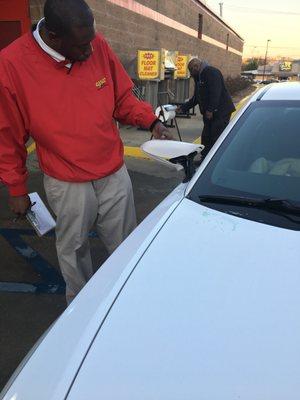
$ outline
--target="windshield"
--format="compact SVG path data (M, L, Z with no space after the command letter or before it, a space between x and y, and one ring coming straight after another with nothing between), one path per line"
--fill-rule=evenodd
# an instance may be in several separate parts
M255 101L239 119L197 181L188 197L193 200L199 202L199 196L227 196L250 197L256 199L284 199L292 202L300 207L300 101L265 101Z

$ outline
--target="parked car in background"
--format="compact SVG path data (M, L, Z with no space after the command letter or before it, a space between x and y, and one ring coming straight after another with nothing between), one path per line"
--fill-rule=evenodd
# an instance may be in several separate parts
M280 82L279 80L274 78L270 78L270 79L263 80L259 83L261 84L265 84L276 83Z
M242 74L241 78L242 80L252 83L254 82L253 77L254 76L243 76Z
M300 83L284 83L261 88L235 116L191 179L177 187L138 227L104 264L40 342L17 371L3 393L4 400L84 400L88 399L157 400L207 399L212 400L299 399L300 387L299 371L300 359L300 145ZM192 171L191 160L200 147L190 146L161 141L143 145L144 151L167 164L183 163L187 173Z

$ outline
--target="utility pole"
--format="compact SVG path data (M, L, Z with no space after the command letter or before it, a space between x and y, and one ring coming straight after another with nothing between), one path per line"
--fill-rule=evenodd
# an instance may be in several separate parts
M223 2L221 2L219 3L220 9L220 16L222 19L223 15Z
M268 39L267 41L266 50L264 64L263 74L263 78L262 81L266 80L265 79L265 74L267 59L268 50L269 42L272 40Z

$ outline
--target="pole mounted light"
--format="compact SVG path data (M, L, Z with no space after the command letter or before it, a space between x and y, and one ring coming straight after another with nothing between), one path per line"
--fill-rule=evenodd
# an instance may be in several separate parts
M271 41L269 38L267 41L266 50L264 64L263 74L263 78L262 81L266 80L265 79L265 74L267 59L268 52L269 42L271 42Z
M221 2L219 3L220 11L220 16L222 19L223 15L223 2Z

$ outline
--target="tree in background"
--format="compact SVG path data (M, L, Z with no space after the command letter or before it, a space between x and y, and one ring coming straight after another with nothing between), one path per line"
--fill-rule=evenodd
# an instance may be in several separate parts
M264 62L263 58L249 58L244 60L243 59L242 67L242 71L244 71L257 70L258 66L263 65L264 65Z

